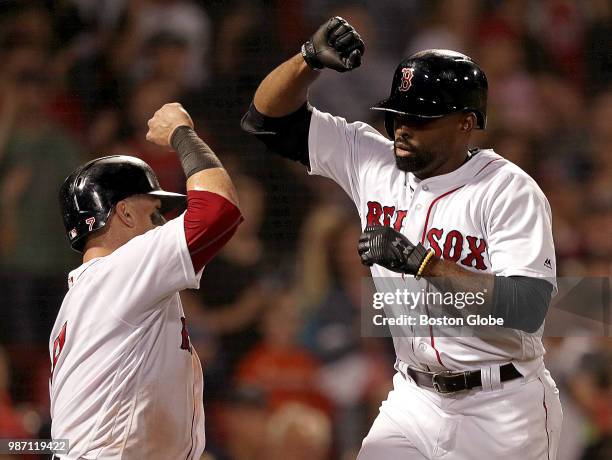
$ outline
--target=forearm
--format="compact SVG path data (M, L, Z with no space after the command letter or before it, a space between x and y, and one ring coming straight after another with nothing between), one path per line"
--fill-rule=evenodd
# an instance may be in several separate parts
M292 113L296 111L306 102L308 89L311 84L315 81L320 73L308 67L301 54L297 54L276 68L262 81L257 90L254 97L254 104L258 111L264 115L272 117L281 117Z
M543 323L550 304L552 285L548 280L521 276L506 277L472 272L465 269L452 262L446 261L440 258L433 258L424 269L423 276L442 292L478 294L485 302L466 306L464 313L487 315L502 319L504 327L521 330L531 333L536 332Z
M170 143L177 152L187 179L188 206L184 218L184 227L187 244L195 272L201 270L231 238L242 219L238 205L238 197L232 181L215 154L209 146L197 136L192 128L188 126L179 126L172 134Z
M427 264L423 272L422 276L432 283L435 287L444 292L467 292L476 293L480 292L484 294L486 303L491 304L494 282L494 275L483 273L477 273L469 271L454 263L434 256Z
M172 147L177 151L187 178L187 191L197 190L215 193L225 198L233 204L238 207L238 196L232 181L216 155L209 146L196 135L192 128L181 126L173 133L171 141Z

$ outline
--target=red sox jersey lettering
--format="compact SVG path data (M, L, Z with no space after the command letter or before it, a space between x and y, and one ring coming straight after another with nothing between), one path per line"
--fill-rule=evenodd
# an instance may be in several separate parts
M368 208L367 219L367 226L374 226L380 225L389 226L393 220L393 228L398 231L400 230L407 214L407 210L400 210L396 211L394 206L383 206L379 203L375 201L369 201L367 204Z
M444 229L432 228L427 233L427 241L435 256L456 262L460 261L463 266L475 268L479 270L486 270L487 266L484 259L484 253L486 249L486 241L481 237L468 235L464 236L459 230L451 230L446 233ZM369 201L367 204L367 226L374 226L380 225L393 227L396 231L400 231L407 214L407 210L400 210L396 211L394 206L384 206L376 201ZM465 254L464 258L461 254Z

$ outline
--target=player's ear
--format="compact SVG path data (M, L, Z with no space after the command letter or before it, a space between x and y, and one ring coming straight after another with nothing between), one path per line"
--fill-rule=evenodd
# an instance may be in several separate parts
M475 114L472 112L468 112L470 113L464 113L462 118L461 121L460 130L463 132L471 132L474 128L476 126L476 122L477 122Z
M132 229L135 225L134 213L128 200L120 200L115 207L115 213L120 221L126 226Z

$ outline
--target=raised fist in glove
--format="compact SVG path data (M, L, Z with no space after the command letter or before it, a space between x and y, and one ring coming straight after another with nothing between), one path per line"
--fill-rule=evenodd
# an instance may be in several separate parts
M339 72L349 71L361 65L361 60L365 50L365 45L357 31L341 17L333 17L321 26L307 42L302 45L302 55L306 63L313 69L321 69L325 67L333 69Z
M358 251L363 264L369 266L376 264L395 272L416 275L421 265L427 254L427 250L420 243L415 246L404 235L389 227L383 226L369 227L365 229L360 238L358 247Z

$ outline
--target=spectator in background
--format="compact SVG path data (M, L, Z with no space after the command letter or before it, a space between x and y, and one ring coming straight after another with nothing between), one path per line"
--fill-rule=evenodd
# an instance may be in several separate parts
M277 46L273 32L272 12L268 10L263 2L254 2L247 0L239 0L228 3L223 14L216 23L216 34L217 40L208 64L215 70L209 85L199 99L192 97L193 109L196 117L203 118L211 129L222 148L241 156L241 163L248 172L263 167L253 153L253 146L247 144L237 121L242 115L244 107L248 105L253 91L259 82L261 77L271 65L269 61L274 55L273 51L262 53L262 50L275 50Z
M543 185L573 182L582 182L589 176L591 167L588 136L584 120L589 116L587 112L589 108L584 105L580 93L565 80L549 72L540 72L532 81L536 85L540 109L539 113L541 118L535 121L537 128L529 131L536 137L536 149L539 154L540 167L536 173Z
M57 211L57 187L79 162L79 148L74 138L59 125L50 113L49 106L57 89L48 71L49 59L44 50L28 44L19 44L4 52L5 59L0 80L3 90L5 108L0 125L5 137L4 145L0 145L0 219L2 223L0 234L0 269L3 274L3 289L1 295L7 300L2 305L11 305L3 313L14 321L9 329L14 334L8 340L39 343L47 341L49 331L65 290L65 274L76 262L75 256L64 250L65 236Z
M2 16L2 20L0 37L4 43L26 43L33 47L41 49L49 49L54 43L54 36L49 11L43 6L43 2L32 1L30 2L4 2L6 10L8 14Z
M292 51L300 46L306 33L310 32L329 17L329 12L335 7L346 5L358 5L366 9L378 32L379 46L388 51L393 57L399 57L403 53L406 41L422 24L425 11L433 0L303 0L303 9L302 16L306 32L301 35L301 41L294 47Z
M161 187L167 190L180 193L184 192L185 184L184 173L177 155L171 149L158 146L146 141L147 122L153 113L164 104L179 100L179 89L174 82L160 79L141 81L130 94L127 110L128 122L131 133L127 140L113 147L113 154L128 154L139 157L157 171L158 176Z
M386 385L389 369L387 361L392 361L384 348L364 347L360 326L363 283L370 282L367 269L358 263L359 258L354 246L361 232L358 221L342 209L327 207L314 212L306 223L301 238L300 266L304 268L301 277L301 293L307 313L306 323L303 333L304 343L322 363L321 375L319 385L325 396L333 402L336 408L334 426L339 448L342 452L358 448L368 428L368 398L373 395L379 399L379 385Z
M494 114L490 117L492 129L498 125L511 127L513 133L537 133L541 128L542 112L537 87L531 76L527 72L524 52L520 35L511 27L506 24L484 21L478 36L479 50L476 58L480 66L486 70L489 83L489 94L488 111Z
M591 431L591 438L581 458L585 460L603 460L611 458L612 454L612 349L610 339L601 338L594 349L589 349L582 358L574 376L570 383L571 392L579 406L589 419Z
M585 86L585 94L591 96L601 91L605 91L612 79L612 54L610 51L609 43L612 36L612 6L608 0L589 0L585 2L587 11L588 11L584 47L587 51L584 56L585 60L586 77Z
M379 39L376 28L371 16L365 7L358 4L347 4L338 8L332 9L328 17L337 16L343 17L358 30L367 46L367 52L362 65L354 71L345 73L340 76L335 72L322 72L317 80L310 89L309 98L311 103L322 110L338 114L349 121L364 120L370 120L373 115L369 108L374 103L387 97L387 93L396 63L379 45Z
M612 86L594 98L590 110L592 110L588 127L591 151L591 155L593 163L592 172L590 179L586 185L587 199L599 207L608 209L612 209L612 167L612 115Z
M187 40L181 35L171 32L162 31L150 38L144 45L142 74L138 76L137 80L156 79L172 82L179 88L186 90L182 80L184 75L188 72L188 57L189 50Z
M330 409L317 389L319 364L309 351L298 345L297 336L301 328L301 316L297 309L295 295L287 291L272 294L268 300L270 304L264 312L260 325L262 332L262 341L247 354L238 365L236 378L238 385L245 386L251 385L264 389L268 395L270 407L273 410L289 402L299 402L314 407Z
M0 346L0 438L14 438L12 439L26 438L32 434L27 431L23 422L22 415L13 405L11 396L9 392L10 374L10 370L8 358L3 348Z
M436 0L424 4L423 18L416 27L416 33L411 39L404 51L404 55L408 56L425 49L449 49L464 53L469 55L473 38L473 25L478 13L479 1L466 0L459 2L452 0Z
M210 21L205 11L202 7L190 0L132 0L126 4L124 22L113 47L115 72L120 75L131 75L136 76L143 73L146 63L146 53L142 53L151 39L162 33L167 33L177 37L181 37L187 45L187 55L185 71L179 74L183 81L184 87L192 89L200 89L210 77L209 52L212 31Z
M267 426L267 452L266 459L271 460L329 460L332 444L332 433L331 424L326 414L308 406L297 403L289 403L283 405L270 415Z
M9 10L0 27L0 40L3 50L3 65L19 69L25 64L23 60L28 58L24 51L28 49L44 55L45 64L44 75L53 81L53 92L48 98L46 110L53 116L55 122L59 124L73 136L79 138L85 126L84 112L79 97L69 91L66 85L68 69L72 62L72 52L68 49L61 47L54 29L54 18L48 9L44 7L44 3L39 1L30 2L16 2L14 10ZM6 71L11 73L11 68Z
M585 80L584 50L586 28L585 13L587 8L583 7L589 2L577 2L570 0L545 0L538 2L532 2L528 23L546 55L550 58L551 70L557 75L566 80L576 89L583 89ZM517 16L525 19L525 12L519 2Z
M236 387L229 390L225 400L220 419L223 433L222 442L223 450L213 450L215 456L220 460L261 460L267 457L267 451L265 447L266 437L266 429L268 418L267 401L263 392L256 387Z

